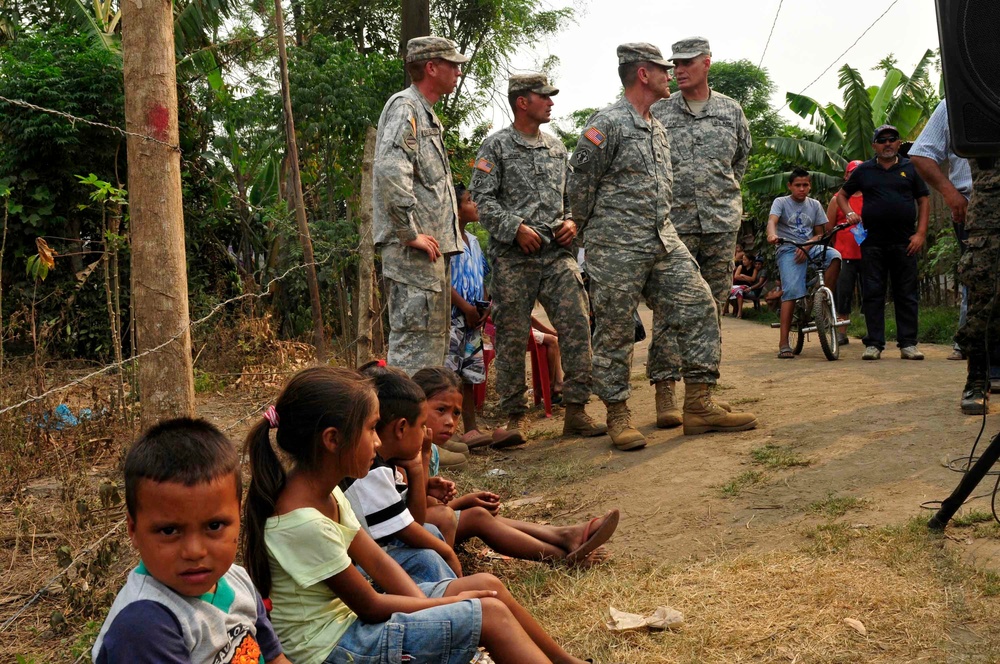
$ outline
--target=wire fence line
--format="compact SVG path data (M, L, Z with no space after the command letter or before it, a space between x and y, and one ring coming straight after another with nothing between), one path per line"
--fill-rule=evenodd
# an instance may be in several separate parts
M131 136L162 145L176 152L181 153L181 147L147 135L131 132L116 126L90 120L61 111L42 107L20 99L11 99L0 95L0 101L31 110L61 117L68 120L72 124L81 123L111 131L126 137Z
M247 299L259 299L270 295L270 287L295 272L310 266L323 265L331 261L338 252L331 252L327 257L319 261L297 265L290 268L280 275L267 282L259 293L247 293L227 299L217 304L204 316L189 323L170 338L158 345L121 361L111 363L72 381L50 389L38 395L30 396L15 404L0 408L0 416L46 398L52 395L81 384L101 375L128 365L145 356L158 352L176 341L187 331L209 320L230 304Z
M126 523L126 519L122 518L107 532L83 550L66 566L57 573L51 577L29 598L27 602L23 605L0 626L0 632L4 631L21 615L41 597L48 588L71 569L81 560L95 550L98 546L115 533Z

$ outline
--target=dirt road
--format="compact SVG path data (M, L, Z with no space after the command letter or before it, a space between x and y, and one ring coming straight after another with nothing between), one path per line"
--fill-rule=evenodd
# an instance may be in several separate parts
M766 550L793 544L810 525L829 518L818 513L838 502L853 507L841 520L875 526L900 523L922 512L920 504L947 496L961 477L944 466L946 459L967 455L983 420L959 413L958 394L964 379L964 363L946 360L948 346L922 345L926 361L901 361L894 347L888 348L879 362L863 362L861 341L853 338L837 362L826 361L814 336L796 360L776 360L777 331L756 323L726 318L723 327L723 360L719 397L757 414L761 427L744 433L684 436L680 430L656 430L653 391L644 378L646 343L637 345L632 376L634 421L650 441L645 450L626 453L611 451L608 437L583 440L545 439L515 453L520 461L564 455L568 458L590 458L598 467L587 484L565 485L566 497L599 513L601 508L621 507L623 519L612 547L650 555L668 561L699 557L721 550ZM968 541L964 553L978 565L995 568L1000 551L991 541ZM542 438L559 433L562 421L557 417L535 422ZM988 416L982 446L1000 427L1000 416ZM989 510L989 497L973 501L965 509ZM990 493L994 479L987 479L975 494ZM590 408L603 418L603 408L595 399ZM649 310L642 312L649 330Z

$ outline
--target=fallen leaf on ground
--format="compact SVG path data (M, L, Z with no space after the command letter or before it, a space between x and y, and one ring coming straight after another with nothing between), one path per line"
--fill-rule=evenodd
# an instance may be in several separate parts
M846 618L842 621L863 636L867 636L867 630L865 626L861 621L851 618Z

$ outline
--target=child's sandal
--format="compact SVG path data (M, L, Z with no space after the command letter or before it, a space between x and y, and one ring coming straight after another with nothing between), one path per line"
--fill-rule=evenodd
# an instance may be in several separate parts
M789 346L784 346L779 349L777 357L780 359L795 359L795 355L793 349Z

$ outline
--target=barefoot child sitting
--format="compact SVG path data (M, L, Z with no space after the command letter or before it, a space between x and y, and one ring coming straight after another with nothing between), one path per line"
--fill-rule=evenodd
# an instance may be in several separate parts
M248 433L247 446L251 468L243 551L250 575L260 590L272 600L271 621L294 664L433 662L467 664L483 645L497 664L584 663L560 648L492 575L479 575L417 586L361 527L339 485L344 478L362 478L368 473L378 448L379 404L371 384L355 371L320 366L302 370L289 380L268 415ZM271 444L270 429L274 428L276 442L292 464L288 473ZM364 570L386 594L378 593L355 565Z
M124 468L128 534L141 559L138 567L131 572L108 613L92 651L93 663L102 664L257 662L288 664L260 597L245 569L234 564L240 526L241 481L237 451L226 437L207 421L182 418L160 422L145 433L129 450Z
M455 552L435 526L426 523L428 457L431 441L426 425L427 405L423 392L403 371L376 362L361 368L361 373L370 379L378 395L380 417L377 432L381 443L369 473L363 478L345 478L340 484L363 528L417 582L435 582L462 575L462 568Z
M497 515L500 508L499 496L490 492L480 491L455 498L453 482L432 477L427 491L431 498L427 512L427 520L438 527L452 546L477 536L499 554L526 560L553 561L587 565L596 561L591 555L612 536L618 524L619 512L615 509L586 523L562 527L543 525L509 519ZM412 378L422 388L427 400L428 424L435 441L450 438L461 416L463 401L460 381L454 372L442 367L421 368Z

